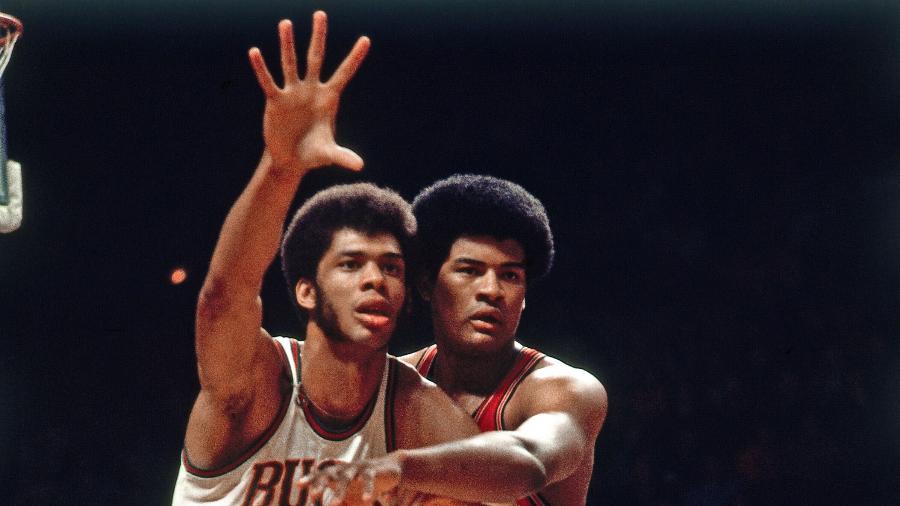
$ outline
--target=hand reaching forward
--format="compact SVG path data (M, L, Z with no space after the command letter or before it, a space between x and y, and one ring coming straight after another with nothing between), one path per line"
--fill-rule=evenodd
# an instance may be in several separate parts
M336 462L329 466L323 467L303 479L304 486L308 486L307 504L316 504L321 500L325 506L344 505L365 505L382 504L397 504L396 492L400 479L400 464L389 455L384 457L364 460L352 463ZM330 490L331 494L325 495Z
M302 479L302 486L308 487L308 492L306 505L319 504L326 506L369 506L376 505L419 506L477 506L483 504L455 500L402 488L400 484L402 471L396 452L382 457L366 459L355 462L337 462L316 470Z
M302 80L299 76L292 24L289 20L283 20L278 24L284 85L280 89L275 83L258 48L249 49L249 59L266 100L263 124L264 141L276 168L302 171L326 165L337 165L353 170L362 170L363 159L351 150L338 145L334 138L335 121L341 93L357 71L371 46L368 37L360 37L350 52L329 80L321 82L320 75L325 49L327 18L323 11L313 13L313 28L307 55L306 74Z

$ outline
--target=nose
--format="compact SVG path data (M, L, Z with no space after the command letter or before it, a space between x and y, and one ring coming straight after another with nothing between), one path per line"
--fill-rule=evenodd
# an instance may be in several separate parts
M367 262L363 268L361 274L362 290L368 290L373 289L379 291L383 288L385 279L382 271L379 265L375 262Z
M480 300L494 302L503 298L504 294L503 289L498 276L496 272L490 269L489 268L481 278L477 294Z

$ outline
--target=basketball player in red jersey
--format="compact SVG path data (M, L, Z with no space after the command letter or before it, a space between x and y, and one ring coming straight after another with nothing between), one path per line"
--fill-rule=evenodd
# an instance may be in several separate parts
M279 23L284 86L277 87L257 49L250 50L250 60L266 99L263 127L265 151L249 183L230 210L221 231L198 302L195 343L201 389L188 421L181 467L173 498L174 504L299 504L308 500L303 475L338 462L382 455L395 449L392 473L381 473L376 487L338 491L372 500L377 493L400 489L462 499L503 500L540 481L543 472L536 458L502 448L482 449L479 445L451 444L420 450L413 449L479 433L473 421L436 387L422 379L413 369L386 354L386 346L404 302L407 246L416 225L408 204L394 193L365 184L329 189L308 200L293 219L282 244L283 267L297 305L308 317L305 343L270 336L262 327L260 291L264 275L278 250L282 225L300 182L311 169L332 164L359 171L364 160L334 141L334 125L340 95L366 56L370 41L362 36L329 80L320 81L326 26L325 13L316 12L304 79L299 78L291 22ZM474 459L499 470L490 476L468 464Z
M464 442L488 448L502 448L539 461L544 474L530 490L518 483L516 505L584 505L593 469L595 443L607 413L607 393L595 376L515 342L516 333L525 302L527 284L549 272L554 251L552 234L543 204L520 186L494 177L463 175L442 180L420 192L412 205L419 224L418 239L422 245L423 274L419 289L430 308L435 344L401 358L440 386L455 402L474 417L483 433ZM313 492L322 488L345 489L348 483L362 483L377 489L377 477L391 475L390 464L400 451L386 456L337 466L315 473ZM454 450L450 445L430 449L429 457L438 460ZM473 460L472 466L481 468L486 476L495 474L498 469Z
M607 414L607 395L602 384L591 374L515 342L529 282L546 275L552 264L554 247L546 211L540 201L516 183L488 176L458 175L440 181L421 191L412 205L419 224L419 239L423 245L424 275L419 291L430 306L435 344L402 358L439 386L477 420L481 431L499 431L483 435L492 444L516 447L538 459L545 470L545 481L540 490L517 500L520 505L566 505L585 504L593 468L595 442Z

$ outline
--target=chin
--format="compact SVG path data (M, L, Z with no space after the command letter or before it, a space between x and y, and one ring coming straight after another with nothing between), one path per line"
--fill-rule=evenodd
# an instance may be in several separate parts
M368 329L363 329L352 338L352 341L356 344L374 349L379 349L387 346L393 333L394 329L393 328L383 331L373 332Z
M448 339L449 345L460 353L470 355L481 355L490 354L502 349L507 342L512 341L512 338L505 339L488 334L477 332L473 332L463 336L459 336Z

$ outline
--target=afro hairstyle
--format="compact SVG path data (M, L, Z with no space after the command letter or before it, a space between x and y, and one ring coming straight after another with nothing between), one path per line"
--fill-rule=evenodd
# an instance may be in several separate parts
M539 200L518 184L491 176L465 174L452 176L439 181L424 189L416 196L412 205L419 229L417 236L424 273L433 281L456 239L464 235L484 235L500 239L514 239L520 243L525 253L527 280L532 281L547 275L552 265L554 254L554 241L545 209Z
M315 280L319 261L331 244L335 233L344 228L367 234L387 232L396 238L408 263L416 230L416 222L409 203L394 191L367 183L357 183L334 186L316 193L295 213L284 235L281 247L282 270L293 300L294 288L301 278Z

